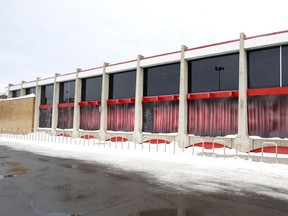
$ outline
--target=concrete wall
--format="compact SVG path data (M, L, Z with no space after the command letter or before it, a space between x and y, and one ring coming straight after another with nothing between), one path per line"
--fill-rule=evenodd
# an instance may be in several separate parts
M29 97L27 98L22 98L0 101L0 129L3 130L19 130L19 133L23 133L24 129L25 131L33 129L34 125L34 119L35 101L35 97Z

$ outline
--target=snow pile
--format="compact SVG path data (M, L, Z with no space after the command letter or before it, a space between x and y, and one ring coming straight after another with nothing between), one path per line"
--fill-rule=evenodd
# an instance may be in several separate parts
M97 140L76 140L69 138L58 138L65 142L46 141L16 140L1 137L0 145L7 146L14 149L27 151L48 156L67 158L86 161L90 163L100 163L121 169L144 173L146 175L155 177L162 185L175 188L182 190L197 190L213 192L223 192L228 191L239 194L249 191L255 193L263 195L276 197L282 199L288 199L288 186L286 179L288 179L288 165L284 164L253 162L245 157L240 159L230 155L235 155L235 150L226 149L226 157L218 157L224 154L223 148L214 150L215 157L197 156L201 154L203 149L200 147L195 147L193 156L192 148L185 149L181 149L173 143L166 145L147 144L143 145L135 145L134 143L124 142L113 143L109 142L103 143L97 143ZM205 152L210 152L206 149Z
M18 97L5 99L4 101L16 100L30 98L36 97L34 93L30 94L24 96L20 96Z

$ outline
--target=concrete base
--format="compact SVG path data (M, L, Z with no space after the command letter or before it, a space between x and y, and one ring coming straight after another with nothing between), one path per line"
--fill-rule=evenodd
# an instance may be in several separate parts
M78 138L79 136L79 131L77 130L73 130L72 133L72 137L74 138Z
M178 145L180 148L184 148L190 145L189 142L189 138L188 134L182 133L178 133L175 139L178 144Z
M132 141L137 144L141 144L143 142L143 138L142 133L138 132L134 132L132 136Z
M100 130L99 135L99 139L105 141L107 137L106 131Z
M235 139L232 140L232 147L237 150L241 152L249 152L253 149L252 147L253 141L249 136L245 136L237 135Z

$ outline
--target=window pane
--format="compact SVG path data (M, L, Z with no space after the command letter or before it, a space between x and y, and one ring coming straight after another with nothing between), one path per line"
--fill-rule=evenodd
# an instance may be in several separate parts
M12 95L13 99L15 97L20 97L20 92L22 91L18 90L14 90L13 92L12 90Z
M179 94L180 69L180 63L175 63L173 64L163 65L144 69L144 93L143 91L144 96L151 96L164 95Z
M74 102L75 92L75 81L68 81L70 82L66 82L60 83L60 93L59 102L62 103L69 103Z
M53 97L54 85L48 85L46 86L42 86L41 89L41 104L53 104Z
M84 101L88 101L101 100L102 82L102 76L98 76L98 77L89 78L85 79L82 80L82 93L81 100Z
M190 61L188 63L188 93L206 92L217 91L234 90L238 89L238 83L239 77L238 73L239 69L239 53L233 54L213 57L196 60Z
M30 87L32 88L27 88L26 91L25 95L34 94L32 93L36 94L36 87Z
M248 52L248 76L249 76L248 80L248 84L249 88L254 88L275 87L279 87L280 85L280 52L279 47L273 47L275 48L271 48L251 51Z
M130 71L112 74L109 75L109 99L131 98L135 98L136 77L136 70L134 70Z
M288 86L288 46L283 46L282 49L282 85L284 86Z

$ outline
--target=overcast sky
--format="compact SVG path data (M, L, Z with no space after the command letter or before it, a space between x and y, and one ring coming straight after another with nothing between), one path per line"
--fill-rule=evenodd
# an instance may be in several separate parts
M280 31L288 29L287 0L168 0L57 0L0 0L0 93L5 91L5 87L8 83L17 84L21 82L35 80L37 76L43 78L52 76L56 73L67 73L72 72L79 68L85 69L100 66L105 62L114 63L135 59L138 53L147 56L179 50L182 44L191 47L240 38L238 33L243 32L248 36Z

